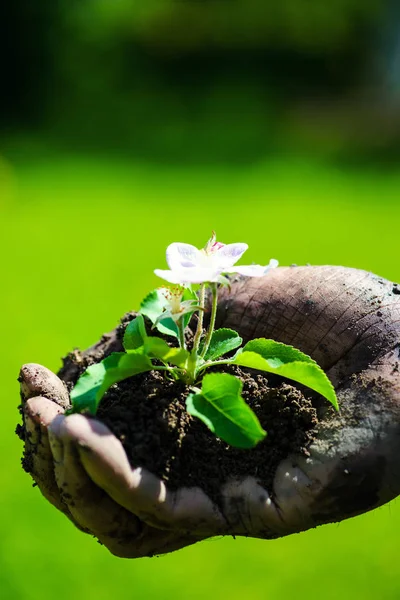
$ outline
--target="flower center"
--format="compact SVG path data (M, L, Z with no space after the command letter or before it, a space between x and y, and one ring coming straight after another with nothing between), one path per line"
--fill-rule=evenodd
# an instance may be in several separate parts
M170 308L172 314L176 314L181 313L183 309L181 305L181 301L184 289L180 286L169 288L165 288L162 292L169 304Z
M201 253L199 262L199 266L203 268L213 269L215 266L215 255L217 251L226 245L220 242L216 242L213 238L206 246L205 248L200 251Z
M214 264L214 258L213 253L209 251L206 249L201 249L201 254L199 258L199 266L203 268L213 268Z

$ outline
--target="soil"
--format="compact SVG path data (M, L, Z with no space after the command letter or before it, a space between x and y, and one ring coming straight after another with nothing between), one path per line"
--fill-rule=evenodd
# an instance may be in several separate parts
M243 397L257 415L263 427L268 433L267 437L252 450L235 449L213 435L203 423L186 412L184 403L189 390L184 384L168 381L161 372L155 371L135 376L112 386L101 401L96 417L106 424L121 441L133 467L143 466L160 477L173 489L183 486L200 486L218 503L221 485L228 479L254 476L273 495L273 480L278 464L291 453L309 455L308 448L317 434L319 407L326 406L318 395L275 376L266 377L258 372L231 366L224 370L238 376L243 382ZM135 313L128 313L122 320L120 326L110 334L103 336L97 344L83 353L76 350L63 359L64 365L58 374L71 390L80 375L89 365L99 361L112 352L123 350L122 341L123 333L128 322L134 318Z

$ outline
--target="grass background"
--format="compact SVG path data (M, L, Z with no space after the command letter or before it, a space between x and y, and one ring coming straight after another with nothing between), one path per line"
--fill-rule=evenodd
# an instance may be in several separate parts
M308 599L400 598L400 584L397 564L400 511L398 500L367 515L276 541L214 539L161 558L128 561L114 557L92 539L78 531L40 496L20 467L21 444L13 432L17 421L18 385L16 380L21 363L37 361L56 371L60 365L60 357L74 347L86 347L115 325L122 313L135 308L144 295L159 284L151 270L165 267L165 248L171 241L183 241L202 246L214 228L223 242L245 241L250 245L245 261L267 262L272 256L284 264L340 264L367 269L395 281L400 279L398 243L400 175L391 171L351 170L300 160L261 162L248 168L161 167L113 159L49 155L0 163L0 245L2 261L1 327L2 415L0 422L0 587L2 598L14 600L83 599L136 598L249 598L255 600L273 597Z

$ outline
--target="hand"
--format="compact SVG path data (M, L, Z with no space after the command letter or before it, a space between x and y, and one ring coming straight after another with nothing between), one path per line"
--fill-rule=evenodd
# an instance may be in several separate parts
M20 372L27 432L26 444L27 465L44 496L83 530L96 536L114 555L136 557L168 552L211 536L229 534L268 538L280 537L328 522L339 521L379 506L400 494L400 380L398 368L400 333L400 289L389 282L366 272L338 267L295 267L277 269L266 277L233 284L231 293L226 291L221 294L218 325L235 328L245 340L257 337L268 337L294 345L310 355L325 369L335 386L341 410L335 419L320 423L318 438L310 447L311 457L290 456L280 464L275 475L272 498L258 483L252 472L242 481L231 480L221 486L222 510L215 505L200 488L183 488L173 492L147 470L131 468L121 444L101 422L77 414L64 417L63 412L68 403L68 395L62 382L48 370L38 365L25 365ZM112 334L107 341L111 346L115 341Z

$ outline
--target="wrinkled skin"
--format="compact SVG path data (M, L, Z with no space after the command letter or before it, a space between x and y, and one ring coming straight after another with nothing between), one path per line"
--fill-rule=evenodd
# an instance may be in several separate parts
M341 409L338 415L322 421L317 438L310 449L310 457L290 456L279 465L274 481L272 498L259 484L255 476L257 464L244 480L232 480L221 484L223 510L214 505L200 488L187 488L171 491L157 478L145 470L131 468L121 444L101 422L76 414L64 418L63 413L69 401L64 384L52 373L39 365L24 365L20 376L27 432L26 449L31 457L31 472L43 495L81 529L94 535L115 555L132 558L169 552L214 535L235 534L269 539L295 533L325 523L339 521L372 509L400 494L400 379L398 367L400 334L400 287L367 272L339 267L291 267L277 269L264 278L240 281L221 293L218 326L234 327L246 340L258 337L272 338L295 346L312 356L326 371L335 386Z

